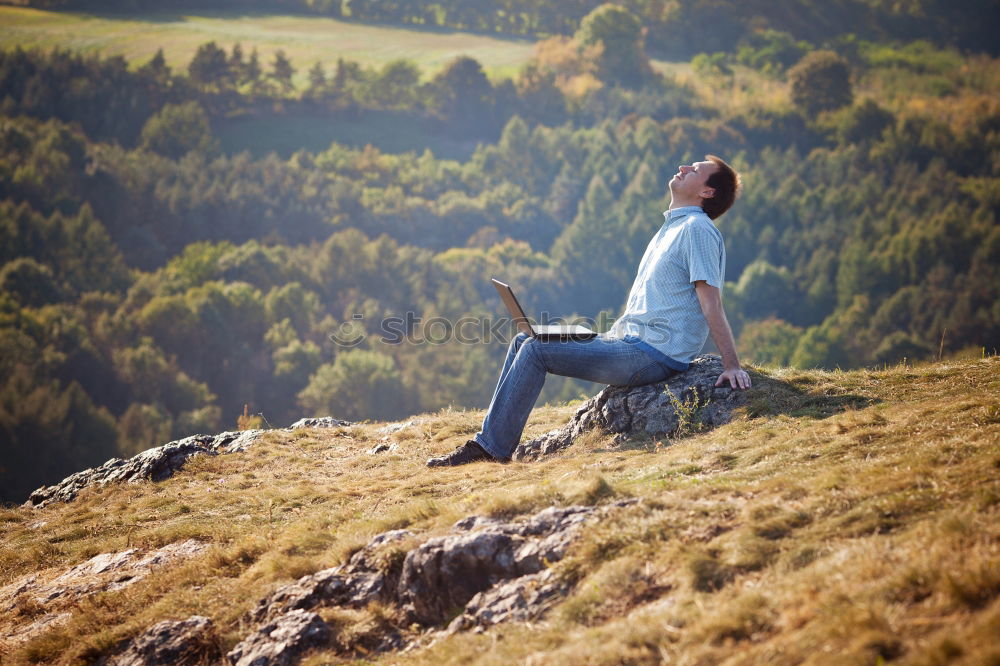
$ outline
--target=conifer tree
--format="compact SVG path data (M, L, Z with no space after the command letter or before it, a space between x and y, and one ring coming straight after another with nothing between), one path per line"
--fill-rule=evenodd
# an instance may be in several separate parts
M189 76L194 83L209 88L224 89L231 80L229 63L224 50L220 48L213 41L200 45L188 67Z
M261 92L262 76L263 72L259 60L259 55L255 46L251 52L251 54L244 71L244 81L250 85L252 95Z
M316 99L321 98L325 93L327 86L327 81L326 74L320 62L316 61L309 71L308 76L309 83L305 95L308 97Z
M286 56L283 50L279 49L275 54L270 75L278 84L281 90L286 94L292 91L294 87L292 81L295 71L290 61Z
M228 64L232 81L238 86L245 82L247 64L244 60L243 50L240 43L236 42L233 46L229 57Z
M172 71L166 63L164 52L161 46L157 51L155 55L144 65L140 68L139 72L149 76L154 80L162 84L168 82Z

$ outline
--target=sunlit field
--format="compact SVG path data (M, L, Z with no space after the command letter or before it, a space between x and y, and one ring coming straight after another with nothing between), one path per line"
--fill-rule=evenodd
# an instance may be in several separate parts
M329 18L264 14L207 12L194 16L171 13L135 15L89 15L51 12L24 8L0 7L0 48L65 48L78 51L124 56L133 66L146 62L162 47L168 64L175 69L185 69L199 45L213 40L228 51L234 43L241 42L248 56L252 47L257 47L262 63L269 63L275 51L282 49L298 69L295 79L297 84L305 83L308 68L315 60L330 66L342 57L369 66L379 66L400 58L412 59L428 76L459 55L474 57L493 75L511 75L531 56L532 42L524 39L504 38L438 29L419 30L411 28L353 23Z

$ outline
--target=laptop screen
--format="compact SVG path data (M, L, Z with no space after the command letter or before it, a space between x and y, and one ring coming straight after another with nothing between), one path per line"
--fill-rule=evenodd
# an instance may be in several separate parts
M508 285L496 279L492 279L492 281L515 323L519 331L533 337L535 334L529 322L511 289Z

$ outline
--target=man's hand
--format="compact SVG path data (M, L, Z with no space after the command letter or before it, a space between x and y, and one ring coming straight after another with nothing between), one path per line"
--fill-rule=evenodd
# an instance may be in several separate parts
M747 389L751 387L751 380L747 372L740 368L725 370L719 377L715 385L717 387L722 386L725 381L729 381L731 388Z

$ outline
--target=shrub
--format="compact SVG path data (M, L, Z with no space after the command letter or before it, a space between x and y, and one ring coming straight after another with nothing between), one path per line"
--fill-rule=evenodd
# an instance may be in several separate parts
M894 123L895 117L891 112L880 107L877 103L870 99L866 99L865 101L845 111L837 126L837 135L843 143L856 143L878 139L885 128L889 127Z
M142 147L170 158L177 159L192 151L215 153L219 148L218 140L213 137L205 110L196 102L192 101L181 105L167 104L160 112L149 119L144 126L140 138Z
M791 95L793 103L807 114L814 114L823 111L836 109L850 104L853 98L850 69L847 61L832 51L816 51L805 55L788 73L788 78L791 88Z
M784 71L802 58L811 48L807 41L796 41L789 33L772 29L768 29L752 35L741 44L736 56L737 62L768 73L779 73Z

